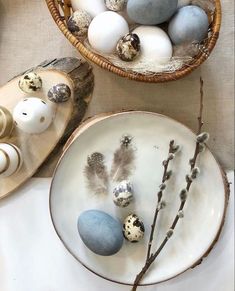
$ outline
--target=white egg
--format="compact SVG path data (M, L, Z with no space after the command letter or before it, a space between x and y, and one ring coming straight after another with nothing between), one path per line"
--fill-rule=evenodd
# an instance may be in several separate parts
M27 98L19 102L14 109L13 113L13 117L15 121L17 127L21 129L23 131L30 134L39 134L45 131L50 125L53 119L54 115L54 113L51 107L44 101L38 98L32 97L31 98Z
M86 11L92 18L103 12L107 10L104 0L71 0L71 3L74 11L81 9Z
M160 65L162 65L168 63L172 56L173 50L172 45L170 39L166 33L161 29L159 27L149 26L139 26L132 32L138 35L140 39L141 49L141 54L139 59L137 60L141 61L154 62Z
M88 39L91 46L96 50L102 53L112 53L115 51L117 43L121 37L128 33L129 31L128 23L126 21L123 17L116 13L111 11L107 11L100 14L93 19L89 27L88 32Z
M11 144L4 143L0 143L0 177L3 178L8 177L12 175L18 171L21 168L23 161L22 157L21 152L15 145Z

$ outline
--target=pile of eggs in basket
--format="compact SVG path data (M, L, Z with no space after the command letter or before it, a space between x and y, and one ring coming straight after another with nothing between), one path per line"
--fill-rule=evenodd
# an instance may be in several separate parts
M77 38L88 38L89 44L97 53L104 54L117 54L121 60L129 62L135 60L142 61L147 60L161 64L167 64L172 57L174 45L181 45L186 43L201 42L207 37L209 25L207 13L200 7L192 4L192 1L178 0L76 0L72 0L73 13L68 20L68 28Z

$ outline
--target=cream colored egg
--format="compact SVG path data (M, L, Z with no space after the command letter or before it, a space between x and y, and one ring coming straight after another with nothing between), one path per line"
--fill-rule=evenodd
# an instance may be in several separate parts
M104 0L71 0L71 3L74 11L81 9L85 11L93 18L99 14L107 10Z
M40 90L41 90L42 86L42 80L40 76L37 73L33 72L29 72L31 73L27 73L20 78L19 83L19 88L25 93L31 93L36 92Z
M168 36L163 30L158 27L150 26L140 26L134 30L133 33L137 34L139 36L140 40L141 50L141 54L139 60L140 61L153 62L157 64L162 65L168 63L172 56L173 51L171 42Z
M49 127L52 122L54 117L54 113L51 106L50 106L44 101L38 98L32 97L31 98L27 98L19 102L14 109L13 113L13 117L15 121L17 127L23 131L30 134L39 134L45 131Z
M6 137L10 135L13 129L14 125L13 117L12 116L10 112L4 107L0 106L0 138L2 138Z
M19 148L12 144L2 143L0 143L0 178L3 178L11 176L17 172L21 167L23 162L21 151L20 152Z
M124 18L117 13L111 11L107 11L100 14L93 19L89 27L88 32L88 39L91 46L97 51L103 53L114 53L118 40L122 37L129 32L128 24Z

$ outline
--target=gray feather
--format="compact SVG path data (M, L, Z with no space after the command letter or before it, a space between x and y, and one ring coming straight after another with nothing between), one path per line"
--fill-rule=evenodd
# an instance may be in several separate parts
M174 51L174 53L173 53L175 57L184 57L186 56L193 57L199 53L200 52L200 48L198 43L191 42L193 43L186 43L178 45L176 45L173 47Z
M134 169L135 152L131 146L126 146L122 144L119 149L118 148L114 154L112 166L110 175L113 181L120 182L124 180L128 179L129 176L131 176Z
M87 185L90 191L91 191L96 194L106 194L108 190L108 176L107 169L104 162L104 156L100 153L94 153L90 156L88 156L87 160L87 164L84 170L87 181Z

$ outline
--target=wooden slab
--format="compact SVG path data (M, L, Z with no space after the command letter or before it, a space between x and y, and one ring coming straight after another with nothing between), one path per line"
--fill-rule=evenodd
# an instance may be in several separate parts
M63 135L68 123L69 123L73 109L73 93L72 93L72 98L67 102L59 104L55 104L48 102L53 108L55 111L55 117L50 127L44 132L38 135L31 135L23 132L19 129L15 127L10 137L1 139L0 142L5 142L14 144L21 150L24 162L22 168L15 174L6 178L0 178L0 197L4 197L15 189L35 173L39 167L45 160L54 148ZM47 101L47 91L54 85L60 83L65 83L70 87L73 92L73 83L65 74L55 70L49 70L47 71L40 71L37 73L41 76L43 83L43 88L39 93L27 94L23 93L18 87L19 77L7 83L4 87L0 88L0 104L8 109L12 113L17 103L24 98L28 98L31 96L37 97Z
M88 63L77 58L72 58L68 58L54 59L45 61L39 65L20 74L0 89L0 105L6 107L11 113L20 100L34 96L43 99L53 106L55 111L55 118L52 124L46 131L39 135L29 135L16 128L13 131L9 138L0 139L0 142L5 142L12 143L19 147L22 152L24 162L22 167L19 172L7 178L0 178L0 199L10 194L40 169L40 176L50 176L54 169L56 163L59 158L63 146L72 132L80 123L85 113L91 98L94 86L94 77L91 66ZM18 87L18 83L19 79L22 75L35 70L41 76L43 83L43 87L41 91L33 94L24 94ZM59 83L65 83L70 87L72 94L71 98L68 102L59 104L53 104L47 100L47 92L52 86Z

